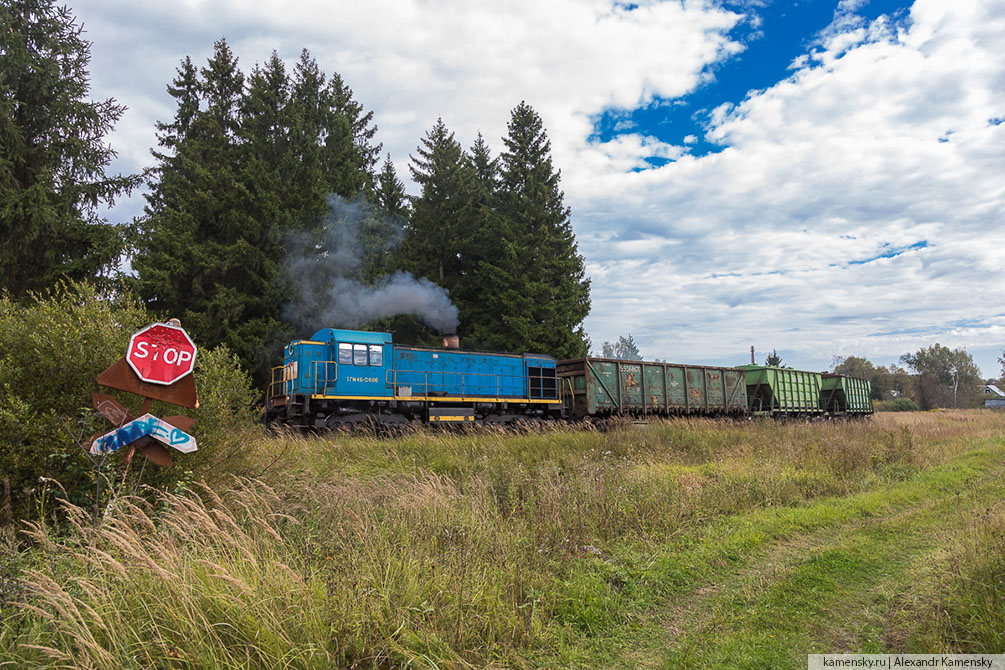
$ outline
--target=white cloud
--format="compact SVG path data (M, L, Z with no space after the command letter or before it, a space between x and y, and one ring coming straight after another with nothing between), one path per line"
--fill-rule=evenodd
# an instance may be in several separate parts
M74 7L95 42L94 83L142 112L125 121L125 134L132 148L152 111L171 114L164 89L180 59L188 53L200 64L210 54L213 40L224 34L245 67L266 59L273 48L291 63L306 46L326 71L339 71L366 107L375 109L382 140L400 161L439 116L461 137L472 139L480 128L491 140L504 134L509 110L523 99L533 105L547 122L557 159L569 158L590 131L590 117L609 106L631 108L658 96L676 97L694 88L705 65L739 49L726 35L741 16L697 2L645 2L632 12L597 0L518 1L485 5L458 0L343 2L189 2L179 5L83 0Z
M1005 344L1001 292L993 287L1005 280L1005 247L1000 241L1005 205L1005 126L988 123L1005 111L1003 3L917 1L907 28L899 28L886 18L842 33L829 29L827 41L785 81L714 113L709 137L730 147L719 154L677 162L627 179L615 170L604 178L633 194L628 203L646 202L648 210L633 207L623 226L661 227L666 238L687 241L680 249L644 268L607 253L603 234L584 248L615 292L598 287L589 326L599 341L630 329L649 355L707 358L735 353L742 361L751 344L789 350L805 360L830 358L827 352L890 356L936 342L974 348ZM925 240L929 246L864 263L855 263ZM630 311L623 308L626 290L640 297ZM593 183L592 192L605 194L603 185Z

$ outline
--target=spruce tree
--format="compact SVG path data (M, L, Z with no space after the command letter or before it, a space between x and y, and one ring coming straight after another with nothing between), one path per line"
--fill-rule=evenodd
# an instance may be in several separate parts
M412 201L411 215L405 228L404 240L397 254L399 267L419 277L428 279L445 288L460 312L460 325L458 333L464 342L470 321L463 300L458 299L463 293L466 269L463 254L472 223L474 187L474 174L461 146L439 118L436 123L421 141L415 156L411 156L410 172L422 191ZM401 341L431 343L438 342L438 333L434 333L414 319L406 317L395 320L396 335Z
M111 205L116 198L139 183L139 176L109 176L104 173L116 153L103 140L126 109L112 99L96 102L88 99L90 43L83 38L82 29L66 7L59 8L50 0L0 0L0 232L0 287L15 296L54 285L60 277L92 280L110 275L124 245L122 230L97 214L99 205Z
M373 111L366 112L360 103L354 99L352 91L338 73L333 73L327 87L327 100L334 118L344 118L348 123L355 152L352 162L363 182L352 195L361 190L370 191L374 188L375 169L382 147L381 143L373 144L377 129L373 122Z
M325 197L329 194L322 165L320 136L325 125L323 94L325 76L305 48L294 68L289 109L290 137L289 153L286 166L288 182L291 187L285 199L285 203L293 218L304 228L315 230L321 226L326 212Z
M553 354L560 359L585 355L588 347L582 323L590 311L589 280L586 276L583 257L579 255L570 219L570 210L564 204L564 195L559 188L560 173L553 169L549 142L539 115L523 101L512 112L500 165L499 211L506 218L509 235L506 254L500 268L500 280L510 281L491 296L502 316L501 333L516 348Z
M404 243L404 267L417 276L425 277L450 290L456 285L461 275L461 254L473 208L474 174L461 146L440 118L422 140L409 167L413 178L422 191L415 200Z
M479 132L469 152L469 161L475 173L477 187L480 201L484 204L489 204L494 198L498 188L499 172L498 160L491 157L490 149L481 132Z
M375 200L381 212L388 217L395 219L407 220L410 210L410 204L403 184L397 175L389 153L376 177L375 194Z
M276 219L273 191L277 185L259 160L249 160L249 143L242 141L241 107L249 103L244 99L244 77L225 39L216 42L212 59L196 74L198 102L193 113L193 67L187 58L169 90L176 99L178 112L174 123L160 125L159 145L167 150L155 171L134 265L137 272L137 290L151 308L167 316L176 316L205 345L227 344L261 380L270 362L269 343L281 326L276 317L282 301L282 288L278 281L281 247L273 226ZM272 216L263 216L271 208Z
M506 312L493 297L508 291L514 282L519 282L518 262L512 244L512 234L507 220L499 211L499 161L491 157L490 150L480 132L466 159L473 173L472 217L462 251L464 279L452 293L459 304L467 344L473 348L503 351L521 351L522 343L507 336L507 330L502 321Z

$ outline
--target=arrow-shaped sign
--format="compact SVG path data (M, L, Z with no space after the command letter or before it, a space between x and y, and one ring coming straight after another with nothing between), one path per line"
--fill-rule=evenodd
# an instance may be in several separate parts
M189 453L197 450L197 444L195 438L178 428L148 413L94 440L90 448L90 453L97 454L113 452L145 436L149 436L164 444L184 453Z

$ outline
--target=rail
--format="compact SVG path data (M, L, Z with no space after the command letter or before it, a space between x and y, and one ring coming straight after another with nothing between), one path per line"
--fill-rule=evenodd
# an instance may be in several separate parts
M286 395L284 387L285 380L283 374L286 366L276 366L271 369L267 395L269 400Z

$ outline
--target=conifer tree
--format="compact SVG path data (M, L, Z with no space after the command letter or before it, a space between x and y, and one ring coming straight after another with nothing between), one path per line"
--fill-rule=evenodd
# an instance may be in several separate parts
M374 171L382 148L382 144L372 144L378 128L373 123L373 111L364 112L362 105L354 99L352 91L338 73L333 73L327 88L327 98L333 116L343 118L348 122L355 153L352 162L363 182L357 190L372 190L374 186Z
M490 149L481 132L479 132L469 152L469 161L475 173L479 198L486 206L494 199L499 185L499 167L498 160L491 157Z
M499 211L499 172L498 159L492 158L487 144L480 132L466 157L474 175L471 223L462 253L465 279L452 293L459 303L466 342L470 347L502 351L517 351L522 349L522 343L507 337L507 330L503 322L506 312L493 297L509 290L513 282L519 280L514 271L519 264L513 254L512 233L506 219Z
M59 278L90 279L110 275L124 247L122 230L98 216L99 204L111 205L115 199L139 183L139 176L106 176L105 171L116 154L103 140L126 109L111 99L97 102L88 100L90 43L83 38L82 29L66 7L59 8L50 0L0 0L0 207L0 287L15 296L54 285Z
M438 120L422 141L409 167L413 178L421 189L421 194L414 200L412 215L406 231L403 259L405 268L417 276L426 277L451 291L461 276L461 254L473 206L474 173L453 133L448 130L442 120Z
M376 177L375 194L375 199L381 211L387 216L393 219L407 219L410 211L409 201L403 184L397 175L389 153Z
M507 220L508 237L503 261L499 264L497 281L501 284L489 295L501 317L500 334L510 344L507 348L551 353L560 359L584 355L589 347L581 324L590 311L589 280L586 276L583 257L579 255L570 219L570 210L564 204L564 195L559 188L560 173L553 169L549 142L539 115L524 101L512 111L500 164L499 211Z
M282 300L282 288L278 281L281 248L273 227L275 220L272 190L276 185L259 161L248 160L249 146L263 147L263 141L242 142L241 108L250 104L244 97L244 78L237 60L224 39L216 42L212 59L196 75L189 59L185 59L169 92L176 98L178 112L174 123L160 125L159 145L171 152L157 155L162 160L156 169L134 265L138 275L137 290L151 308L166 315L179 317L202 343L213 346L224 342L241 357L248 369L260 374L269 364L268 344L280 325L276 317ZM257 85L253 82L253 89L265 88L266 76L262 72ZM262 216L271 202L273 216ZM193 106L193 91L198 93L197 104ZM282 78L272 71L273 83ZM195 75L197 86L190 85Z

